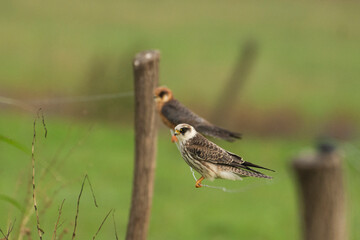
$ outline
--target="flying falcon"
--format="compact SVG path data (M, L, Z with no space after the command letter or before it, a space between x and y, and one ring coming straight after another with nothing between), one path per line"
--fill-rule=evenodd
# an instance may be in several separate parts
M202 175L196 182L195 188L198 188L202 186L201 181L205 179L213 180L217 178L232 180L240 180L244 177L254 177L271 179L272 177L266 175L251 168L258 168L273 171L273 170L259 166L255 164L245 161L239 156L223 149L207 139L196 131L190 124L180 124L175 127L174 134L178 140L179 145L179 149L183 158L188 165Z
M159 113L164 124L168 126L170 129L174 129L175 126L181 123L186 123L191 125L199 132L205 135L226 140L231 142L237 139L241 139L241 134L230 131L216 126L212 124L203 118L197 115L187 108L174 98L171 90L165 87L158 87L155 91L155 95L154 97L157 104L157 110Z

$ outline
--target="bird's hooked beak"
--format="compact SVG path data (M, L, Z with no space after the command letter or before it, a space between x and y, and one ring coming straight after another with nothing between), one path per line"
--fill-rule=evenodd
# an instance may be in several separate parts
M176 136L180 134L179 130L175 130L174 133L174 134L171 138L171 142L174 142L172 143L177 142L178 142L178 138Z

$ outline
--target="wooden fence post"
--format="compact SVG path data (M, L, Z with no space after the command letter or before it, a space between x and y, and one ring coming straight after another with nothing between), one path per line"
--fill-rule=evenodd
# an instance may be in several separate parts
M224 124L226 117L224 116L229 116L230 109L234 104L237 98L238 94L246 81L251 70L253 66L257 55L258 47L257 43L253 40L248 40L242 47L232 73L227 81L221 94L218 99L216 107L214 109L212 116L213 121L219 124Z
M300 202L302 209L303 239L310 240L342 240L347 239L346 223L345 194L343 181L342 164L342 158L332 145L327 144L319 145L318 152L297 157L293 162L293 167L297 177L300 193Z
M160 55L159 51L152 50L142 52L136 55L133 64L134 71L135 105L135 163L132 196L131 206L126 238L128 240L142 240L146 239L148 230L151 207L152 203L154 179L157 141L157 129L154 97L154 89L158 86L159 70L159 63Z

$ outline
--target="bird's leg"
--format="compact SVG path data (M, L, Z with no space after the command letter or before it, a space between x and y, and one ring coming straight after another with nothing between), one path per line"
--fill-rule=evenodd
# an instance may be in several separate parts
M204 181L204 177L203 176L197 180L196 183L195 187L198 188L202 187L201 183L202 181L203 179Z

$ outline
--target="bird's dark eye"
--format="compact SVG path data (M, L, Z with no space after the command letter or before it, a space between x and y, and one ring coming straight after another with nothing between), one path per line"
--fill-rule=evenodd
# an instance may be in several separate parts
M160 97L163 98L163 96L167 94L167 92L165 91L161 91L159 94Z
M180 131L180 133L184 135L189 129L187 128L181 128Z

